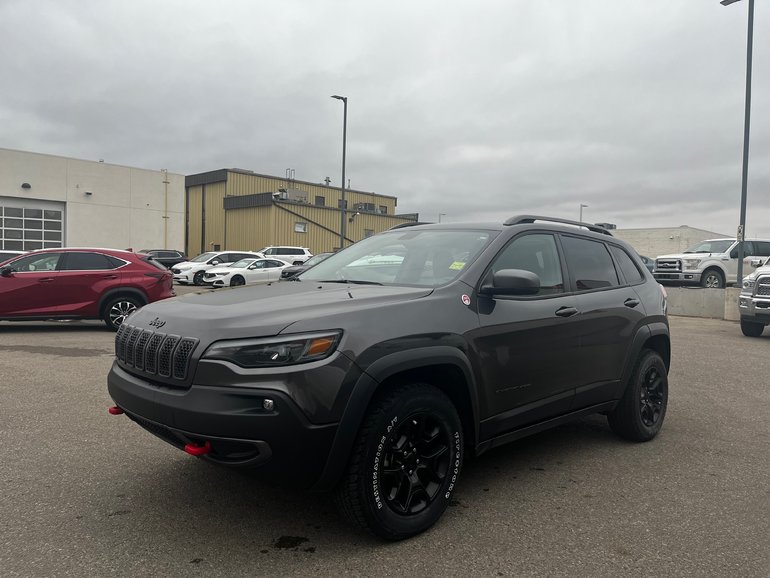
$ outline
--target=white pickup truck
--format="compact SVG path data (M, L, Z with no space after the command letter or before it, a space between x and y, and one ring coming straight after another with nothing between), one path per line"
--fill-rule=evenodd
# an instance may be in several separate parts
M661 255L656 258L653 272L654 278L663 284L698 285L708 288L722 288L729 284L737 284L738 244L736 238L723 238L702 241L680 254ZM770 257L770 240L762 239L751 239L744 241L744 270L747 270L752 259Z
M752 337L760 337L766 325L770 324L770 258L752 259L751 265L757 268L743 279L741 291L739 298L739 307L741 328L744 335Z

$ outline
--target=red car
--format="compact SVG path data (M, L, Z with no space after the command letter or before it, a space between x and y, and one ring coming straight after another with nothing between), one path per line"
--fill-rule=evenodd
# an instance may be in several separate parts
M0 320L21 321L59 319L102 319L110 329L116 330L127 316L142 305L174 296L172 273L149 256L128 251L107 249L71 248L58 248L29 252L3 264L0 268Z

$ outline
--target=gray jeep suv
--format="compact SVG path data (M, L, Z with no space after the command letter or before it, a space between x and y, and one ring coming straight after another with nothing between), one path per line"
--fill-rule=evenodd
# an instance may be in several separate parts
M667 408L670 344L665 295L632 248L599 227L545 217L517 216L501 224L423 224L399 226L359 242L323 261L291 282L198 294L146 306L129 317L116 336L116 359L107 379L113 414L124 414L146 430L192 455L233 467L257 467L274 480L320 491L333 491L344 515L384 539L403 539L425 530L439 519L453 496L465 458L578 417L596 413L606 414L612 431L629 440L648 441L660 431Z

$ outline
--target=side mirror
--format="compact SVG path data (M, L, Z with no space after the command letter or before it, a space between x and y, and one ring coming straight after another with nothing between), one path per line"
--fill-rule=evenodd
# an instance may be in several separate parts
M761 267L763 262L763 259L753 258L750 262L751 267L756 268Z
M12 267L8 266L1 268L0 271L0 276L5 277L11 277L14 271Z
M212 265L218 265L222 262L220 260L216 259L215 259L208 262Z
M526 270L516 269L503 269L493 274L491 284L484 284L480 290L480 294L491 295L534 295L538 293L540 289L540 279L536 274Z

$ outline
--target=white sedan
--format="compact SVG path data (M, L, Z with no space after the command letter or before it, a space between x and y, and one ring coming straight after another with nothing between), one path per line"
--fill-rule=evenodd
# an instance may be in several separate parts
M292 264L275 258L256 259L243 259L229 265L212 268L205 272L203 280L205 284L214 287L237 286L248 284L255 284L266 283L279 280L282 270Z

